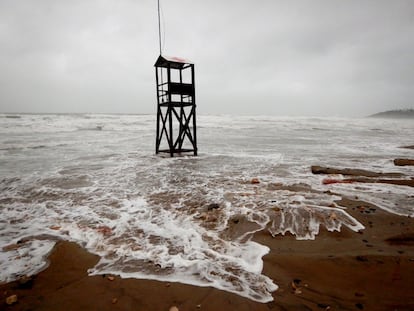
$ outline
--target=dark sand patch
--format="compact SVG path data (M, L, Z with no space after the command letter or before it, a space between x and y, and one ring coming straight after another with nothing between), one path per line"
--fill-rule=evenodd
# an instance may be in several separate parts
M403 234L391 237L385 240L387 242L392 245L397 245L414 246L414 233L406 233L404 234Z

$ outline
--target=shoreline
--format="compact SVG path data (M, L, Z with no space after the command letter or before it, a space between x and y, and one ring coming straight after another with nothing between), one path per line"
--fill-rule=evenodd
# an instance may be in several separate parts
M361 310L414 310L412 283L414 276L414 217L393 214L355 197L343 197L335 203L366 227L357 233L344 225L339 231L330 232L321 225L315 240L298 240L291 234L272 236L267 229L256 232L252 240L268 247L271 251L263 257L263 274L272 279L279 289L272 293L274 300L267 303L256 302L237 295L210 287L200 287L178 283L139 279L125 279L112 275L100 275L88 276L87 271L97 263L100 258L72 242L58 241L49 256L49 266L35 276L22 278L16 281L0 285L0 310L167 310L174 306L181 310ZM355 182L369 182L385 177L400 181L401 174L385 176L362 170L338 169L314 166L310 170L315 174L351 176ZM250 226L248 222L236 221L230 229L243 231ZM295 192L298 186L277 186ZM327 188L327 194L336 195L332 191ZM10 298L14 297L16 301L10 304Z
M253 240L269 247L271 252L263 258L264 264L263 274L273 279L280 288L273 293L274 301L267 303L259 303L240 296L208 287L198 287L184 284L135 279L122 279L120 277L107 275L87 276L87 270L95 265L99 258L72 242L59 241L49 257L50 265L44 270L29 280L0 285L2 295L0 310L88 310L92 309L107 310L167 310L174 305L180 310L360 310L410 310L414 308L414 296L411 289L414 274L414 218L395 215L378 209L369 213L362 212L358 207L362 202L343 199L339 204L347 207L347 212L359 219L366 227L360 234L343 227L340 232L328 232L322 228L315 240L297 240L291 235L272 237L266 230L256 233ZM17 295L17 302L7 306L4 300L12 295Z

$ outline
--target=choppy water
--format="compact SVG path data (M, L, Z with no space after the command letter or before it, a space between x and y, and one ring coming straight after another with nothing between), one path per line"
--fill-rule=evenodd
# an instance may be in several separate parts
M270 249L251 240L253 233L264 229L275 235L289 232L299 239L315 239L321 225L332 232L345 226L355 231L363 229L362 224L333 202L341 196L356 196L390 212L402 215L414 215L414 189L409 187L380 184L348 184L322 185L323 176L311 175L310 166L317 164L339 167L359 168L390 172L401 172L414 176L413 167L394 167L392 160L398 157L413 157L414 151L398 147L413 144L414 124L412 120L313 118L202 116L198 118L199 157L166 158L154 155L155 117L146 115L21 115L14 117L0 114L0 281L10 281L22 275L36 273L45 265L45 256L53 246L57 238L75 241L102 258L90 274L110 273L131 277L175 281L202 286L210 286L236 293L257 301L265 302L273 299L270 293L278 287L262 273L262 258ZM335 190L336 196L323 193L328 189ZM251 184L251 178L259 178L260 184ZM297 185L297 191L289 191L288 185Z

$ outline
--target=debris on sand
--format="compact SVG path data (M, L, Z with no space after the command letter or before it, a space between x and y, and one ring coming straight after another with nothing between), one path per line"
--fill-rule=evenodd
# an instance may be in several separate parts
M17 295L10 295L12 296L8 296L6 299L6 303L7 305L11 305L17 302L18 300L18 299Z

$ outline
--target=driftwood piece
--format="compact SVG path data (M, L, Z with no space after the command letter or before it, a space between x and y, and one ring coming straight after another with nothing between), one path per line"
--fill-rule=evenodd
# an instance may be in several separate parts
M404 186L414 187L414 179L385 179L373 178L355 177L357 178L337 179L333 179L329 178L322 180L322 184L326 185L333 184L340 184L361 183L377 183L390 184Z
M414 166L414 159L395 159L394 162L395 165L398 166Z
M337 179L327 178L323 180L322 179L322 184L326 185L337 184L343 184L364 183L368 183L375 184L373 183L387 184L403 186L414 187L414 179L393 179L371 178L357 177L355 178Z
M313 174L339 174L347 176L353 176L374 177L399 177L404 176L403 174L399 173L388 173L374 172L366 170L358 169L352 169L348 168L340 169L327 167L317 166L312 166L311 169Z
M410 145L406 146L402 146L399 148L410 149L414 149L414 145Z

